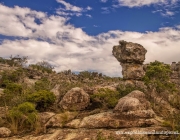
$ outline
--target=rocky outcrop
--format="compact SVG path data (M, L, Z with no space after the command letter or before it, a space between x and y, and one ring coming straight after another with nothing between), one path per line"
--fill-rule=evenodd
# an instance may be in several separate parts
M10 137L9 136L11 135L11 131L7 128L5 127L1 127L0 130L0 138Z
M89 94L88 94L82 89L78 87L77 87L75 88L74 88L70 90L65 94L63 98L60 102L60 106L65 110L74 110L72 111L79 110L83 110L89 105L90 101L90 99Z
M175 83L176 84L180 85L180 62L176 63L177 62L172 62L171 67L172 72L171 77L171 81Z
M143 77L145 73L143 69L143 63L145 59L145 55L147 51L142 45L135 43L123 41L121 41L120 40L119 45L113 47L113 51L112 52L114 56L120 63L122 67L122 74L124 79L128 79L139 80Z
M154 112L151 108L150 103L146 100L145 95L144 93L137 90L135 90L124 97L120 99L118 103L114 109L113 112L111 111L96 114L85 117L82 119L76 119L66 124L65 126L71 128L89 128L93 129L102 128L114 128L112 129L119 128L127 128L138 127L142 127L144 126L149 127L156 124L157 125L158 123L155 118L156 116Z
M120 99L119 99L118 103L114 109L114 113L121 118L136 119L140 119L142 118L147 119L154 118L155 116L155 114L151 107L149 100L148 102L147 100L144 93L140 91L136 90L134 91L133 91L124 97Z
M101 140L99 139L108 140L131 140L129 139L136 140L150 140L148 139L155 140L171 140L170 135L162 134L157 135L152 133L159 132L167 132L167 130L166 128L158 127L149 127L147 128L136 128L116 129L83 129L85 128L79 129L55 129L50 131L52 132L49 133L37 136L38 135L30 135L19 138L19 136L13 137L8 138L8 140ZM144 134L147 132L151 133L153 134ZM135 134L138 133L139 131L139 134Z
M52 90L51 88L51 93L52 91L55 96L56 98L56 104L59 100L59 95L60 97L59 89L60 85L58 84L56 84Z
M69 111L62 113L54 115L45 123L44 124L45 128L50 128L48 127L52 128L55 127L58 128L56 127L60 128L64 127L64 126L67 122L72 120L73 119L77 116L77 112L67 112Z

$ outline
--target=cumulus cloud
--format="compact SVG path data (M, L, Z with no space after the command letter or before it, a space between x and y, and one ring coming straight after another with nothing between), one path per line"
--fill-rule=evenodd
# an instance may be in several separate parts
M56 12L58 15L65 16L81 16L83 12L85 12L93 9L89 6L88 6L85 8L80 7L76 6L73 5L69 3L64 1L65 0L56 0L56 1L64 6L65 7L61 7L56 10Z
M134 7L148 6L153 4L168 5L172 5L176 4L179 0L117 0L119 4L123 6Z
M165 27L156 32L147 32L145 33L115 30L100 34L96 36L91 36L87 34L80 28L75 27L72 25L66 22L70 19L60 16L56 16L52 15L48 16L45 13L34 11L30 9L17 7L11 8L1 5L0 6L0 19L4 18L0 22L0 34L7 36L20 37L14 40L6 39L0 40L0 56L5 57L14 56L18 54L22 56L29 56L30 60L30 63L36 63L34 62L45 60L56 66L56 70L59 71L70 69L74 71L91 70L101 72L107 75L112 76L121 76L121 67L119 63L112 55L112 46L117 45L119 40L124 40L139 43L143 45L148 51L146 58L146 62L157 60L169 63L180 60L180 48L179 50L180 42L180 24L175 28ZM9 26L9 24L15 25L17 26ZM36 21L39 20L39 23Z
M176 12L174 10L178 7L180 0L116 0L117 4L115 6L115 4L112 6L117 8L121 6L125 6L131 8L138 7L147 6L154 5L156 9L157 8L161 7L160 8L162 9L158 11L156 10L152 12L154 13L159 12L161 15L166 16L171 16L175 15Z
M68 3L63 0L57 0L57 2L63 4L65 6L65 10L76 12L80 12L84 9L79 7L69 4L71 3Z

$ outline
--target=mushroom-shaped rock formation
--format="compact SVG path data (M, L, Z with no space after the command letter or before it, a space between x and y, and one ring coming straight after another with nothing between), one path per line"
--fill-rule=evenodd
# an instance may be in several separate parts
M113 47L113 51L112 52L114 56L120 63L122 67L122 71L123 77L124 79L128 79L139 80L143 77L145 73L143 69L143 63L145 59L145 55L147 51L142 45L135 43L123 41L121 41L120 40L119 45Z

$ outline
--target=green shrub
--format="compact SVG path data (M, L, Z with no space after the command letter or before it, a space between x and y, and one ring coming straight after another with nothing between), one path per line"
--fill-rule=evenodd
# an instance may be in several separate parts
M4 94L0 97L1 103L0 101L0 106L5 106L3 105L7 106L6 105L10 107L10 108L16 106L21 103L25 101L26 100L26 96L23 94L21 93L23 92L22 85L15 83L8 83L5 89L4 90Z
M20 104L16 107L14 107L10 110L9 111L7 115L7 118L11 128L14 134L17 134L19 130L21 130L27 128L29 130L35 129L34 128L36 122L37 116L37 112L35 108L35 105L31 103L27 102L23 102L25 103Z
M51 105L55 102L55 96L52 92L44 90L41 90L34 93L29 95L27 99L27 100L36 104L36 109L40 111L44 111L45 110Z
M100 107L107 108L114 108L118 101L120 97L118 92L107 88L100 88L102 89L98 89L98 91L94 93L94 94L90 96L93 103L94 102L99 102Z
M148 88L152 90L155 89L158 93L162 92L167 91L171 92L176 91L175 84L171 83L170 80L170 75L172 71L171 70L170 65L168 65L158 61L154 61L156 62L151 62L147 67L145 75L143 78L144 81Z
M50 81L48 79L44 78L44 79L39 80L36 82L35 83L35 90L37 91L41 90L45 90L49 91L51 88Z
M0 86L4 88L8 85L6 84L18 82L22 77L23 75L23 70L20 68L15 71L6 71L1 74L2 76L1 82L2 81Z
M139 90L143 92L143 88L142 90L141 88L130 85L124 86L126 85L120 85L122 84L118 85L116 89L119 93L120 98L121 98L125 96L131 92L135 90Z
M22 93L22 85L15 83L8 83L5 90L4 89L4 93L7 93L5 94L10 93L8 94L13 94L17 95Z

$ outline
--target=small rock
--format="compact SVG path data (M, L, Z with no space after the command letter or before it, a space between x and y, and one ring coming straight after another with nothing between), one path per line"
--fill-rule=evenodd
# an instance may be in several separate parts
M1 127L0 130L0 137L4 137L2 138L6 137L9 137L11 135L11 131L7 128L5 127Z

